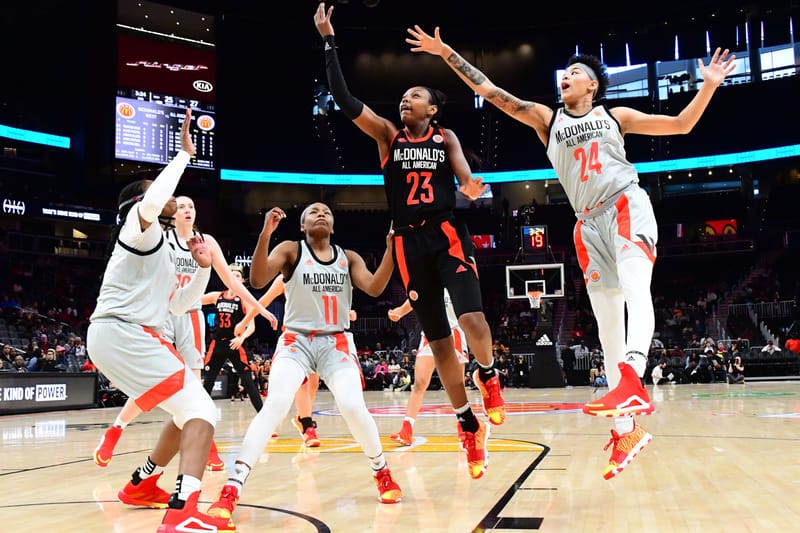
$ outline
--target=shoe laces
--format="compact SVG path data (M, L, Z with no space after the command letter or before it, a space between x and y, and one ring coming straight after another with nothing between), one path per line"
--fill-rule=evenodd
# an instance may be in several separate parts
M619 450L625 452L627 452L634 448L639 439L638 438L638 427L634 425L634 428L631 432L621 435L614 429L611 430L611 438L604 448L604 451L608 449L613 443L615 450Z
M376 478L378 482L381 492L392 489L392 480L390 472L386 467L376 473Z
M476 448L476 441L474 433L464 431L460 434L460 438L463 446L465 450L469 453L473 452Z
M238 499L238 491L233 487L229 485L225 485L222 490L220 494L220 500L224 500L229 501L235 503Z

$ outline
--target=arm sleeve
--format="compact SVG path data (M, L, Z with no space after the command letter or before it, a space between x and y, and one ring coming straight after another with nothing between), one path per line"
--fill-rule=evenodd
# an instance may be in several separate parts
M211 271L211 267L199 268L192 277L191 281L183 287L176 289L170 302L169 307L171 313L177 316L179 316L187 312L202 296L210 279Z
M148 189L138 207L138 214L145 220L151 223L155 222L168 200L173 195L182 174L189 162L190 156L186 151L180 150L172 160L159 174Z
M333 35L328 35L323 38L326 70L326 74L333 98L342 110L343 114L352 120L358 117L362 112L364 105L361 101L351 95L343 76L337 54Z

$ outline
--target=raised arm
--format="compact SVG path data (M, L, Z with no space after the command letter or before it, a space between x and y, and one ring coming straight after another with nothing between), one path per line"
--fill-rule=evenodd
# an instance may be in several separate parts
M331 20L333 5L326 10L324 1L318 5L314 18L315 25L323 40L327 81L334 99L346 117L353 121L356 126L378 143L379 153L381 161L388 151L390 143L397 131L396 126L390 121L378 115L370 108L351 94L345 81L341 70L334 40L334 31Z
M729 50L717 48L714 53L708 66L704 65L702 59L698 58L698 67L704 83L686 107L676 116L672 116L656 114L647 114L628 107L617 107L610 110L619 123L623 134L627 133L651 135L672 135L689 133L694 127L704 112L717 88L735 68L735 55L729 54Z
M187 107L181 133L181 148L176 155L149 186L143 195L132 198L127 202L134 202L139 201L137 205L129 210L126 220L119 233L119 240L139 250L150 250L163 238L160 232L146 231L158 219L167 204L174 201L173 194L182 175L191 158L195 153L195 148L190 134L191 110Z
M451 47L442 40L439 27L434 28L434 36L428 35L419 25L415 25L413 29L406 29L411 36L405 39L408 44L412 45L411 52L424 52L441 57L450 68L472 89L486 100L513 118L535 129L541 141L546 145L549 126L553 111L549 107L530 101L523 100L498 87L482 72L468 62Z
M277 269L272 275L268 275L267 266L268 258L270 253L269 248L269 242L272 234L279 224L286 216L285 212L277 207L273 207L265 216L264 222L254 252L250 269L250 283L253 288L258 289L264 287L277 273Z
M387 244L386 250L379 265L374 274L370 272L361 256L355 252L350 250L345 251L349 261L351 278L353 285L373 297L378 297L385 289L390 279L394 266L392 254L393 246L393 238L394 232L391 228L386 240Z

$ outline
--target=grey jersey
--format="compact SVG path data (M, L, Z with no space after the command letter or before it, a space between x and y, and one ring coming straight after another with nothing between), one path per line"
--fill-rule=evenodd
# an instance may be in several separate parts
M177 276L177 281L178 287L183 287L189 283L199 268L185 242L177 234L176 229L167 231L166 236L170 246L174 249L175 261L175 273ZM199 298L194 304L190 306L189 311L201 309L203 307ZM192 233L196 235L197 231Z
M588 113L579 117L569 115L564 108L558 108L553 116L547 147L547 155L566 194L576 214L589 215L602 210L602 204L633 183L638 183L638 175L634 167L626 158L623 137L618 123L605 105L595 105Z
M352 286L349 269L349 262L342 248L334 244L332 259L326 262L320 261L309 248L305 241L300 241L297 264L290 278L284 280L286 301L284 324L287 330L306 333L313 332L343 332L349 325L349 316L352 300Z
M174 258L172 250L162 235L156 246L150 250L140 251L118 240L115 245L104 274L96 306L89 320L114 319L159 329L169 318L169 300L176 287ZM144 232L162 232L158 223L153 223ZM138 223L138 218L129 217L127 223ZM138 217L135 208L130 211Z

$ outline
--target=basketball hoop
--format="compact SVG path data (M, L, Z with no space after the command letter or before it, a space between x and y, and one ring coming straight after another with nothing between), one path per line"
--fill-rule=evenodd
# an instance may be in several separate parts
M531 309L540 309L541 299L543 292L541 291L529 291L527 294Z

